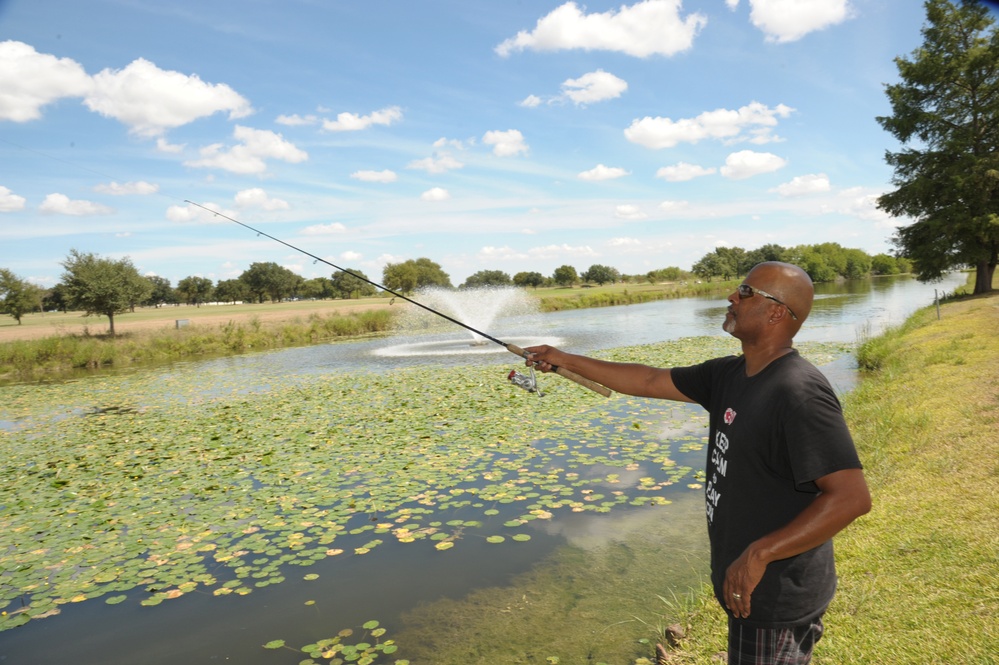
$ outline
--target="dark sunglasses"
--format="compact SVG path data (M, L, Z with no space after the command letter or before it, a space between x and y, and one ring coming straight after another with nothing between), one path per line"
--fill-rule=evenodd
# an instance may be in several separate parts
M786 307L793 320L798 318L789 306L774 296L762 290L743 283L737 287L737 292L740 300L750 298L757 294L762 296Z

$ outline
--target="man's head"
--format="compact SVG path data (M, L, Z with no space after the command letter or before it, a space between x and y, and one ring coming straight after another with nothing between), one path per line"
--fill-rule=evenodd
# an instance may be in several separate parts
M810 312L814 295L812 281L802 269L790 264L778 262L767 262L756 265L746 276L739 288L728 297L730 304L723 329L736 337L744 340L762 335L773 336L790 340L798 331Z

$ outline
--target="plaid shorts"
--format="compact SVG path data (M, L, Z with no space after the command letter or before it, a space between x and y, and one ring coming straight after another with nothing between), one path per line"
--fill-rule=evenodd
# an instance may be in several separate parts
M728 665L806 665L810 662L814 645L823 635L823 625L820 616L810 622L788 627L770 628L750 627L729 618Z

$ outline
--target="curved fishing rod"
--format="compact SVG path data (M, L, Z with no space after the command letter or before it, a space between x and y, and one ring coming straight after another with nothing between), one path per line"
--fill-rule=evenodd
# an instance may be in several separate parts
M267 233L259 230L243 222L190 200L185 199L184 202L202 209L216 216L226 219L254 232L259 236L264 236L291 249L352 276L447 320L505 348L512 353L528 360L530 354L522 348L510 343L505 342L433 308L375 282L359 274L336 265L329 261ZM607 397L612 393L609 389L602 385L561 367L554 367L553 372Z

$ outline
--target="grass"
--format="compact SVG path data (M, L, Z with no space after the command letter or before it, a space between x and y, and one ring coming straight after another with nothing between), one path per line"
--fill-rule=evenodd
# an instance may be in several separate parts
M861 455L874 499L874 509L836 537L840 589L826 617L827 633L816 648L815 664L884 663L999 663L999 482L999 333L999 295L960 299L943 305L939 321L934 307L919 311L903 325L865 343L860 355L873 370L844 401L844 408ZM676 663L714 663L711 657L725 650L725 618L707 587L690 599L683 621L690 635L672 655Z

